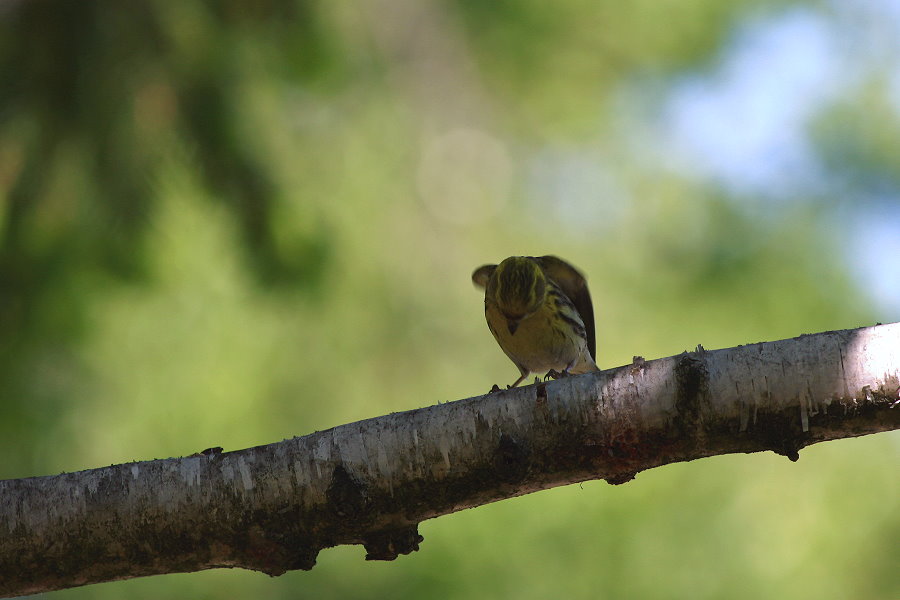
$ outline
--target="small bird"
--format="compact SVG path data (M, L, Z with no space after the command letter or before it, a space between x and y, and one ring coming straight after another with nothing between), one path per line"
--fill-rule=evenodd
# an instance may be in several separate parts
M517 367L521 375L509 388L517 387L530 373L546 373L550 378L599 370L595 362L595 336L592 303L584 276L570 264L554 256L530 257L515 256L504 259L499 265L483 265L474 271L472 277L475 284L485 290L485 313L488 326L501 348Z

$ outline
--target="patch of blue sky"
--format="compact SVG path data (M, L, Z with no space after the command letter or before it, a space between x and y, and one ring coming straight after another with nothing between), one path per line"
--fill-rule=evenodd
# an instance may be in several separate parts
M768 20L754 22L741 27L713 73L688 76L676 84L664 109L664 134L668 150L679 155L679 164L687 166L695 176L709 179L741 198L753 197L759 200L787 200L802 191L805 196L820 185L822 174L805 127L816 114L838 98L846 84L840 74L842 62L836 44L840 36L828 19L816 13L798 9Z

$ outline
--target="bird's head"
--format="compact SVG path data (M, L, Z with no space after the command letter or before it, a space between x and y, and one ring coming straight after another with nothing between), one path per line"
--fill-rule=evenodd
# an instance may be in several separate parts
M514 334L521 320L536 312L544 303L547 292L547 282L545 274L537 262L529 257L508 257L498 265L486 283L486 297L492 300L506 318L509 331Z

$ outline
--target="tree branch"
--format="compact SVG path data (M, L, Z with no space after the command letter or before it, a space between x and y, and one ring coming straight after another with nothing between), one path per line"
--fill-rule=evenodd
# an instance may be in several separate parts
M126 464L54 476L0 481L0 595L20 595L139 576L239 566L277 575L290 569L311 569L320 549L342 544L365 544L368 559L389 560L418 549L417 524L426 519L556 486L600 478L616 484L628 481L639 471L669 463L728 453L771 450L797 461L799 449L813 443L900 428L900 323L709 351L702 350L650 362L637 357L632 365L356 422L274 444L226 453L213 451L189 457Z

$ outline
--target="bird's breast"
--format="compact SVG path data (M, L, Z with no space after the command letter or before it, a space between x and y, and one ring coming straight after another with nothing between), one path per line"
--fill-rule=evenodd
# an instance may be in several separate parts
M578 358L580 351L577 336L565 334L564 323L554 322L553 311L545 307L519 321L514 333L510 333L507 319L495 305L486 304L486 317L489 327L498 343L512 361L535 373L543 373L552 369L561 371Z

